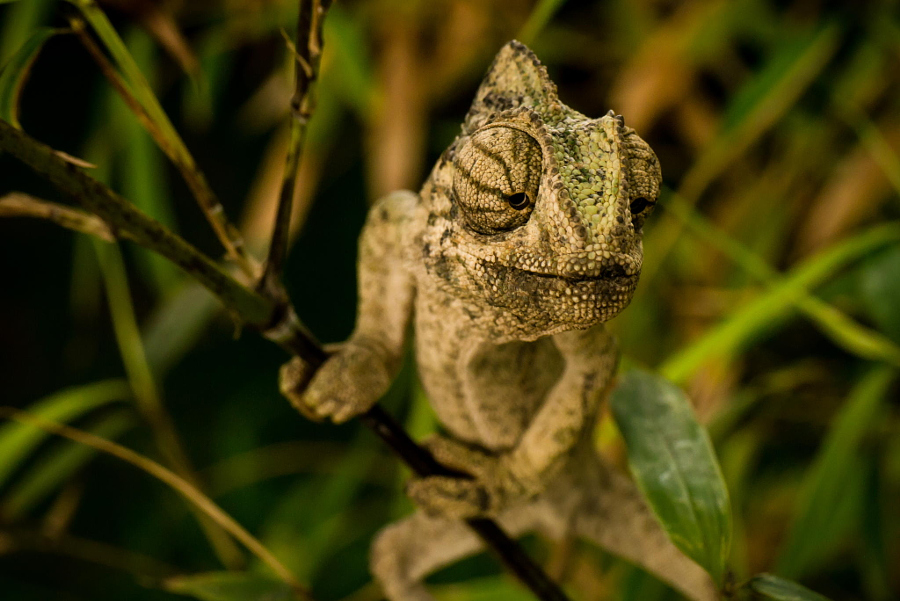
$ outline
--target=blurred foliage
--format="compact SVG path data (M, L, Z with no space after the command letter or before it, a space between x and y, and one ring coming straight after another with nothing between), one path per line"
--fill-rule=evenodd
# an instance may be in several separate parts
M729 564L738 582L764 571L791 578L835 600L900 598L900 389L896 371L900 360L900 2L807 0L567 0L339 0L328 15L317 106L301 164L287 281L301 317L324 341L340 341L350 332L355 308L355 241L369 202L389 190L420 185L430 165L454 136L486 65L503 42L519 35L546 63L564 101L590 116L619 111L659 154L668 191L646 229L644 274L632 306L612 322L628 365L644 365L685 386L712 439L729 492L734 525ZM365 565L369 540L381 526L411 509L401 492L405 470L359 424L337 427L305 422L276 393L279 350L249 334L234 340L233 326L206 292L138 247L123 245L121 255L44 222L0 219L0 402L73 424L167 463L181 462L219 505L254 534L320 599L377 599ZM3 599L176 599L181 591L227 599L255 589L277 597L290 593L267 575L236 582L221 573L223 561L256 563L225 550L175 493L131 466L11 423L0 428L0 586ZM281 179L291 84L290 60L280 31L294 28L294 0L106 0L99 3L127 49L111 55L150 111L164 111L255 251L265 245ZM98 165L91 173L216 257L222 254L180 174L115 94L75 35L60 35L78 11L67 1L0 1L0 110L41 141ZM576 598L652 601L676 596L649 576L590 547L527 539L529 549L556 569ZM431 579L441 599L518 599L525 594L481 556L449 568ZM409 365L384 402L419 436L435 426ZM0 156L0 194L19 189L56 201L57 192L11 158ZM797 585L768 574L752 579L750 588L773 599L799 598ZM623 440L606 415L596 433L599 448L625 468Z

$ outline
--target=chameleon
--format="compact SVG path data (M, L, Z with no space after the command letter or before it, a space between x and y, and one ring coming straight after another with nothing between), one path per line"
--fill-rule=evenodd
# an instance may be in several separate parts
M418 507L414 514L381 530L372 545L369 565L391 601L432 601L423 580L428 574L482 548L462 519L492 517L513 537L535 530L555 540L581 537L652 572L693 600L717 599L711 578L670 542L630 480L603 461L593 447L591 435L601 403L614 378L618 357L615 341L603 326L632 299L642 266L642 226L658 200L661 182L659 162L651 148L614 111L593 120L563 104L544 66L527 46L512 40L500 50L482 82L457 138L441 155L418 195L407 190L386 195L371 208L360 238L358 264L359 295L356 324L352 334L309 380L302 361L295 357L281 369L281 391L306 416L341 423L367 410L385 393L399 370L411 328L420 378L444 432L423 443L439 463L472 477L433 476L411 480L406 491Z

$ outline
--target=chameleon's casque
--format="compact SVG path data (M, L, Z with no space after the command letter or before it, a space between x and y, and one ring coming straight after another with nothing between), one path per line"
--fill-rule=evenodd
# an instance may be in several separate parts
M710 578L670 543L630 481L605 466L592 448L590 432L618 360L614 342L602 325L629 304L642 266L641 226L657 201L661 179L658 162L650 147L613 112L592 120L562 103L543 66L526 46L512 41L501 50L482 83L457 139L442 155L419 194L401 191L380 200L372 209L359 242L359 313L353 335L316 373L307 387L305 366L297 358L282 369L282 390L304 414L341 422L370 408L387 389L400 366L410 320L414 326L417 365L425 389L446 434L425 443L438 461L473 478L430 477L411 481L407 491L421 510L382 531L372 548L372 569L392 601L432 600L421 580L430 572L479 549L480 543L459 518L493 516L513 535L536 529L556 539L574 533L647 568L695 600L715 599Z

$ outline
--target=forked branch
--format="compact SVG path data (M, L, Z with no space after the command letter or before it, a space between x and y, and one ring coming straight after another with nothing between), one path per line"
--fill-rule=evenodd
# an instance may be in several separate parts
M95 215L63 205L38 199L30 195L18 192L13 192L0 197L0 217L28 217L48 220L62 227L97 237L107 242L115 242L116 236L103 220Z

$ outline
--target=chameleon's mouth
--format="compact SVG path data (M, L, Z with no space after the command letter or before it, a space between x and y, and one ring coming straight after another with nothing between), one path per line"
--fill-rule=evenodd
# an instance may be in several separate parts
M544 273L496 264L484 266L490 285L485 290L494 306L504 306L524 318L531 319L549 318L551 321L568 324L574 327L586 327L612 318L629 304L637 284L639 273L629 274L619 265L610 265L594 273L577 275Z
M524 268L518 265L505 265L505 267L533 275L537 277L556 278L574 284L584 282L607 281L627 281L639 277L640 269L627 269L621 260L610 260L593 264L587 270L582 263L576 269L573 263L560 263L547 269Z
M562 274L544 274L537 272L531 272L537 275L545 275L549 277L556 277L567 281L573 284L592 281L603 280L626 280L638 277L637 276L627 274L625 269L622 265L616 264L603 266L599 271L591 274L580 274L576 275Z

